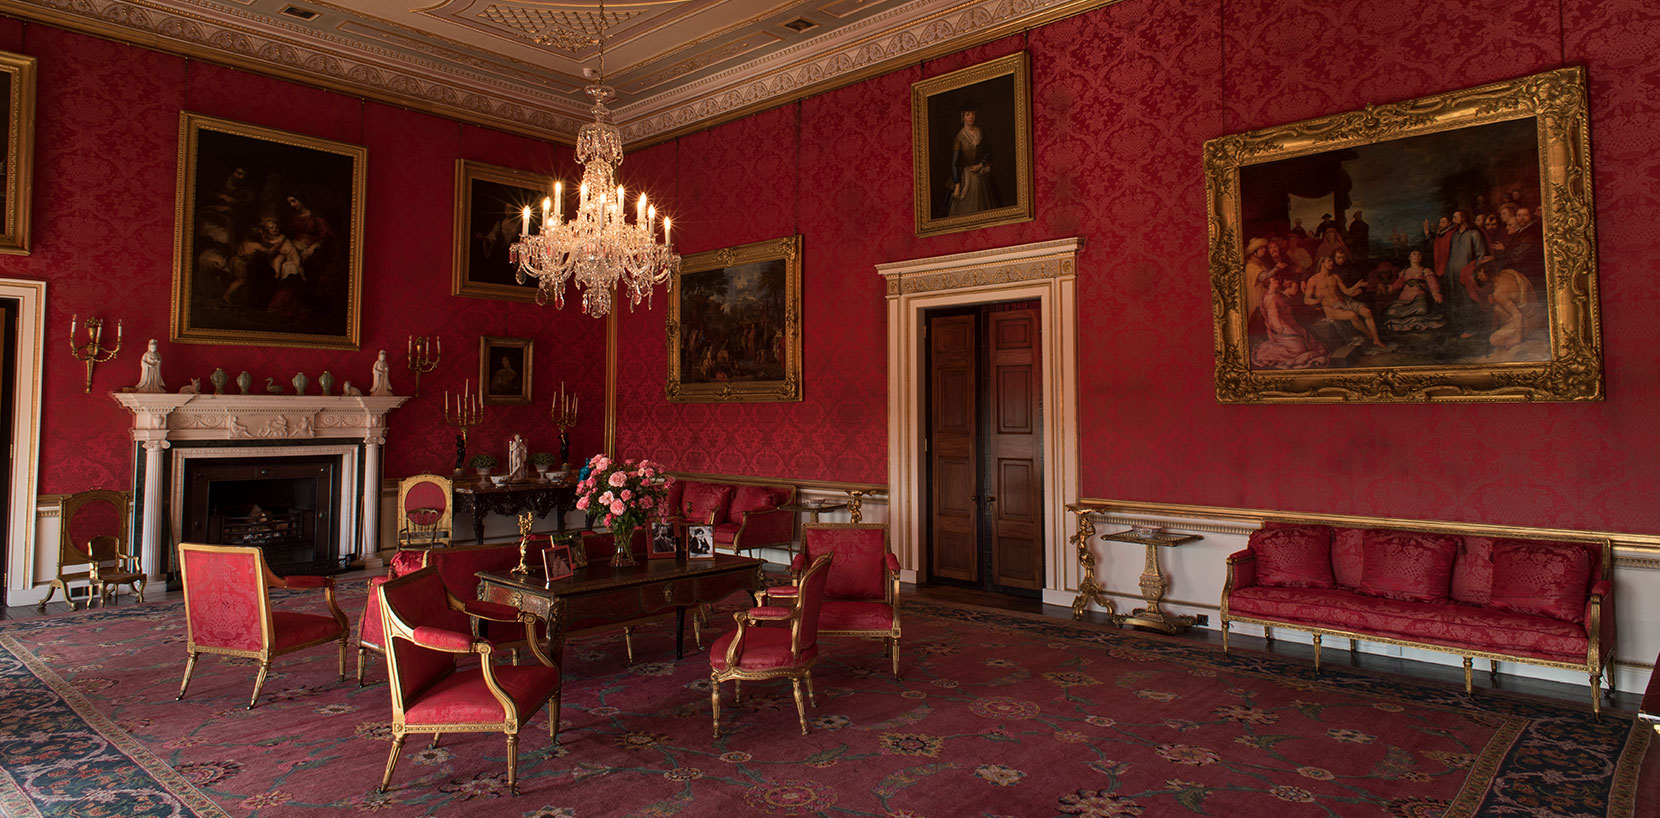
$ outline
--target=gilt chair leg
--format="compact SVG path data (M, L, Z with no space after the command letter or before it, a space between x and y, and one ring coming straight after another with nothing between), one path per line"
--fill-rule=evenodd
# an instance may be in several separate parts
M734 679L734 699L736 703L741 703L741 679Z
M809 671L804 674L809 703L812 707L816 708L816 697L812 677Z
M378 792L383 793L387 791L398 761L400 753L406 739L406 735L399 733L394 736L388 760Z
M711 676L711 696L713 727L713 734L714 738L718 739L720 735L720 713L721 697L718 678Z
M364 687L364 675L365 659L368 649L360 645L357 650L356 676L357 686Z
M257 702L260 693L267 679L271 662L267 660L261 662L252 695L246 709L252 710Z
M1496 659L1489 659L1489 675L1491 684L1496 685L1497 683L1497 668L1498 664Z
M1602 674L1598 672L1590 674L1590 684L1593 709L1593 716L1597 721L1601 721L1600 709L1601 701L1601 680Z
M1321 669L1322 635L1317 633L1313 635L1314 665L1315 673L1318 674Z
M694 634L694 644L698 649L702 649L703 645L701 635L701 626L697 617L694 615L691 622Z
M1220 626L1222 641L1222 649L1225 657L1229 652L1229 643L1230 623L1227 619L1223 619Z
M434 749L438 747L442 736L442 732L435 732L429 745L429 749Z
M187 658L187 662L178 696L176 697L176 701L182 700L186 694L199 654L195 652L189 652Z
M899 637L892 637L890 641L890 650L892 673L896 680L900 679L899 664Z
M1473 661L1472 657L1465 656L1462 660L1465 690L1467 696L1473 695L1472 674L1472 665Z
M342 637L339 644L338 659L338 673L340 682L344 682L346 678L347 657L349 649L347 638Z
M634 662L634 653L632 643L632 634L634 629L631 625L623 628L624 633L625 647L627 658L627 663L631 666Z
M798 677L791 680L792 682L793 692L802 734L807 736L808 732L808 728L805 716L805 706L802 685L802 679Z
M557 696L548 703L549 717L549 734L550 740L557 742L560 718L561 704Z
M515 796L519 794L517 786L518 758L518 748L519 738L517 733L509 733L507 737L508 751L508 786L511 795Z
M44 611L46 606L60 585L56 579L49 584L47 593L37 605L37 610ZM70 600L70 596L67 587L65 587L65 598ZM73 610L72 599L71 604Z
M1272 626L1264 626L1264 638L1265 642L1271 645L1274 641L1273 630Z

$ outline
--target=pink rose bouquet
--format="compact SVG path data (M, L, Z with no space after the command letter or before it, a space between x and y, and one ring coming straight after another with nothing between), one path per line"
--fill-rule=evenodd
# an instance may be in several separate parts
M614 460L602 454L593 457L588 463L588 476L576 484L576 508L599 518L599 523L619 538L626 537L653 517L667 511L666 500L671 479L667 477L661 464L647 460Z

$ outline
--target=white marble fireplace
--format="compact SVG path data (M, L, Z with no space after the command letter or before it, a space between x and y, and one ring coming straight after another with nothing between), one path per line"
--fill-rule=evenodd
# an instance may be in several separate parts
M136 465L134 501L141 566L153 579L163 576L169 565L167 550L181 539L184 524L183 501L187 465L206 459L230 459L339 456L340 513L336 530L338 555L373 554L379 539L381 451L387 435L386 415L409 398L394 396L229 395L157 393L117 393L112 396L134 414L132 436L145 455Z

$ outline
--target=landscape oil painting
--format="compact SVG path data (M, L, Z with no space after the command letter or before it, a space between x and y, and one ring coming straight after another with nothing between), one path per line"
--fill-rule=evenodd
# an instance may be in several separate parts
M1583 84L1568 70L1507 83L1216 140L1206 146L1213 205L1213 290L1219 302L1218 396L1244 402L1283 400L1586 399L1600 394L1600 350L1596 336L1595 266L1589 214L1589 172L1584 146ZM1540 82L1578 92L1578 114L1539 110L1577 97L1541 93ZM1569 246L1585 249L1570 255L1549 250Z

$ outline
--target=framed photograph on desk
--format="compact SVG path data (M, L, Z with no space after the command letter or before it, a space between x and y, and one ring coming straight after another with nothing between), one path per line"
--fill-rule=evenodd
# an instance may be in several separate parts
M674 559L678 553L678 540L675 534L674 525L670 523L660 523L652 525L652 533L648 550L648 559Z
M574 575L569 546L560 545L548 548L542 552L542 556L546 578L550 582L568 578Z
M688 553L688 559L714 559L715 555L713 538L714 526L710 525L693 525L687 527Z

